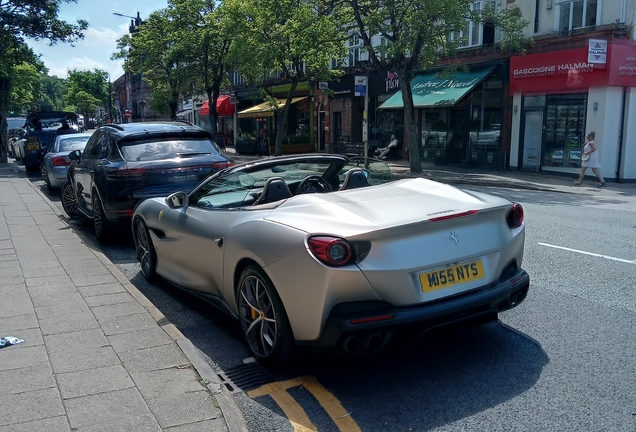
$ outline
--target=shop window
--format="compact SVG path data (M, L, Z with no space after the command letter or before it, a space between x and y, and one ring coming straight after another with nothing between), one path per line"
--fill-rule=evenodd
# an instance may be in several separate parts
M581 151L584 144L587 106L586 94L577 94L575 95L554 95L547 98L545 129L545 148L543 154L543 165L559 167L580 167L581 157Z
M559 10L558 9L559 25L558 30L560 35L567 35L573 30L585 27L589 27L598 25L599 9L601 3L596 0L576 0L572 1L564 1L558 4Z
M403 143L404 129L404 111L402 110L397 111L389 110L377 111L376 123L377 127L376 138L380 147L385 147L389 144L391 135L395 135L401 147Z

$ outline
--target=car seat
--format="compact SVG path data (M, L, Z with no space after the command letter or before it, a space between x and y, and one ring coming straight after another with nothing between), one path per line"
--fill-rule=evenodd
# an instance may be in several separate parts
M348 190L362 187L369 186L367 178L363 170L359 168L351 168L346 174L342 185L339 190Z
M254 205L258 205L275 202L280 200L285 199L292 197L292 194L284 180L280 177L272 177L267 180L264 185L262 192L253 204Z

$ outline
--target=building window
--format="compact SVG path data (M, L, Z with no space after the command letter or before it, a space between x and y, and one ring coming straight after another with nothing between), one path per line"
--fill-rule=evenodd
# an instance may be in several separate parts
M568 35L572 30L580 28L598 25L600 1L596 0L575 0L573 1L564 1L559 4L558 17L558 30L560 35Z
M492 23L481 23L476 21L466 20L466 27L461 31L451 33L451 40L460 40L460 47L467 47L483 45L490 45L494 44L496 38L495 33L495 29ZM479 13L487 8L497 8L497 0L480 0L472 3L470 7L470 11Z
M347 67L352 67L356 66L360 60L360 53L362 46L362 41L359 35L353 35L352 39L349 42L349 55Z

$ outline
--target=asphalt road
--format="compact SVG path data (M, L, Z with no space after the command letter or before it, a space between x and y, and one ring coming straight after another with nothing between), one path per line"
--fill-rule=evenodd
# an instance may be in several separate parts
M488 188L488 192L522 203L526 212L526 246L523 266L531 276L531 289L526 300L517 308L500 314L500 321L469 330L428 337L416 345L378 356L343 360L313 356L269 371L243 362L250 354L240 335L237 324L218 311L164 282L149 285L142 277L135 259L132 242L128 236L101 249L183 334L217 365L243 412L251 431L291 431L314 427L321 431L555 431L636 431L636 215L633 196L610 201L571 194ZM90 223L78 226L96 244ZM276 380L278 387L260 384ZM31 177L46 192L42 181ZM50 198L59 205L59 196Z

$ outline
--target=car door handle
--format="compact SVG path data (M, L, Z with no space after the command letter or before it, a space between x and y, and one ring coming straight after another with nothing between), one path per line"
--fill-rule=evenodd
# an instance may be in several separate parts
M216 237L212 240L217 244L218 247L222 247L223 243L223 238L221 237Z

